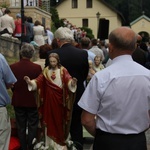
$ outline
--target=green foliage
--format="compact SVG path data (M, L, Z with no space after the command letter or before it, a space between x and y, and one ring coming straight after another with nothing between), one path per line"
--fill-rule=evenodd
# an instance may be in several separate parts
M58 11L53 7L50 8L50 13L52 14L52 18L51 18L54 26L56 29L62 26L63 26L63 24L62 20L59 19Z
M10 118L15 118L15 114L13 106L10 104L6 106L6 107L8 111L8 115L9 113ZM8 92L10 97L12 97L12 92L9 88Z
M90 39L94 38L94 37L93 33L91 29L87 27L81 27L81 30L83 30L87 32L86 36L90 38Z
M6 106L6 107L8 111L8 115L9 113L10 118L15 118L15 114L13 106L10 104ZM18 61L18 58L10 57L5 57L8 63L8 64L12 64ZM10 97L12 97L12 92L10 88L9 90L7 90Z
M142 15L143 10L147 16L150 17L150 10L149 8L150 4L150 0L131 0L133 1L129 0L103 0L105 1L115 8L120 12L121 12L126 20L126 25L127 25L131 24L129 23L133 21Z
M8 8L9 5L5 2L3 2L0 6L0 7L4 8Z
M6 106L8 113L11 119L14 118L15 118L15 114L13 106L10 104Z
M56 3L57 5L56 0L50 0L50 6L52 7L56 5Z

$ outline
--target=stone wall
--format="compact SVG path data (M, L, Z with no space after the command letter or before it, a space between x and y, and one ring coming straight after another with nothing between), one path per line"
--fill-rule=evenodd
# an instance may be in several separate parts
M21 42L17 39L10 37L6 37L0 36L0 53L1 53L5 56L10 57L14 57L19 58L19 54L20 46Z
M11 57L9 58L13 57L17 59L18 59L20 58L19 53L20 48L21 46L21 42L17 39L12 37L8 37L0 36L0 53L7 57ZM39 55L38 56L39 52L39 47L35 46L34 45L35 49L35 53L33 59L32 57L32 61L34 61L38 59Z
M33 23L37 20L41 22L41 23L45 25L45 27L50 27L51 29L51 14L37 7L31 6L33 7L29 6L25 6L24 9L24 14L25 16L29 16L32 17L33 21ZM16 18L16 14L19 13L21 13L21 8L19 7L9 7L9 8L11 11L11 15L14 19Z

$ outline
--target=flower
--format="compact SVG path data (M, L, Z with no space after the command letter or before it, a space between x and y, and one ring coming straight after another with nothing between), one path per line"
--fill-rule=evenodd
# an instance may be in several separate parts
M38 143L35 137L32 142L32 143L34 146L34 148L32 149L37 150L48 150L50 148L47 146L45 146L43 141L39 142Z
M72 142L74 141L68 140L66 143L68 150L77 150L74 143Z

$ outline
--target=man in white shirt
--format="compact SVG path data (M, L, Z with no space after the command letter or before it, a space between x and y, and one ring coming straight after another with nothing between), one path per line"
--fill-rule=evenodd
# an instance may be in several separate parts
M112 60L112 64L108 67L97 73L93 76L90 82L82 96L78 104L83 109L82 116L82 123L85 127L95 138L93 150L97 150L101 149L106 150L147 150L146 145L146 141L145 132L149 127L150 120L149 116L150 102L150 74L149 70L137 63L133 61L131 56L135 48L136 43L137 39L137 35L134 31L129 28L125 27L119 27L111 32L109 36L109 55Z

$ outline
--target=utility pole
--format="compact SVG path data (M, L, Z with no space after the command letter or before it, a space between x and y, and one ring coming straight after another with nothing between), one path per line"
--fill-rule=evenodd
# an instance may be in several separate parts
M22 24L21 29L22 33L21 34L21 47L24 40L25 33L24 22L25 24L24 17L24 0L21 0L21 26Z

